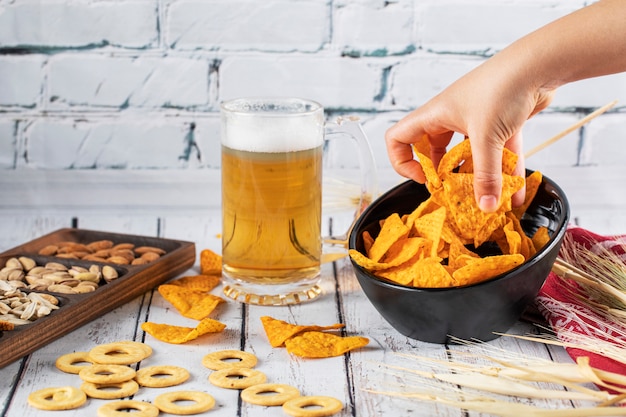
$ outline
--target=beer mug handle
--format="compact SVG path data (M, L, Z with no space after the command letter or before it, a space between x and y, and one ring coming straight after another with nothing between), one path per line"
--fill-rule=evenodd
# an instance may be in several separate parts
M339 117L335 123L327 123L325 127L325 140L331 140L341 137L349 137L356 144L361 176L361 188L358 206L355 211L353 220L347 231L343 235L327 236L322 239L326 249L329 247L339 247L347 249L349 235L356 221L360 215L378 195L378 182L375 163L372 151L368 140L363 130L361 125L356 117L345 118ZM346 255L345 250L341 253L327 253L328 251L324 250L322 262L328 262L339 258Z

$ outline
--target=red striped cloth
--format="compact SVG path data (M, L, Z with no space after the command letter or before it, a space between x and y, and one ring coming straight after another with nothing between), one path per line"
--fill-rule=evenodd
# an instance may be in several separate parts
M609 340L609 334L622 339L626 333L626 328L617 327L615 323L607 324L605 318L585 307L574 297L572 293L585 294L585 290L573 281L560 279L554 273L550 273L537 298L538 308L557 335L564 329L593 336L600 339ZM571 239L588 249L597 253L606 253L607 249L621 256L626 264L626 236L602 236L578 227L570 227L566 233L566 239ZM591 366L598 369L626 375L626 365L601 355L577 348L567 348L567 352L574 360L581 356L589 357ZM580 265L575 265L582 269Z

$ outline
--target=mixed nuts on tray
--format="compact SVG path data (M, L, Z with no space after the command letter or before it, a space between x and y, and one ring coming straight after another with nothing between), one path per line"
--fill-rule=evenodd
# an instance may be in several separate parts
M149 246L137 246L132 243L115 243L110 240L99 240L88 243L81 243L68 241L51 244L39 249L33 257L16 255L9 258L0 269L0 331L11 330L17 325L27 324L48 315L54 310L59 308L59 299L52 294L81 294L95 291L103 281L107 283L121 276L115 266L130 265L143 265L157 260L167 252L160 248ZM41 258L42 256L59 258L57 262L48 260L39 264L36 258ZM113 265L87 264L83 261L113 264ZM79 260L82 265L74 265L72 260Z

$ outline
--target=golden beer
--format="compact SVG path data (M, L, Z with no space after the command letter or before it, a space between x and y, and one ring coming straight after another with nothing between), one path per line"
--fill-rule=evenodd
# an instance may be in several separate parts
M322 293L320 268L324 238L321 237L322 193L322 155L326 141L342 136L356 142L359 160L364 172L362 197L373 194L368 180L372 179L374 170L373 157L366 138L359 125L348 120L341 125L327 126L323 107L317 102L301 98L250 97L231 100L221 103L222 205L222 270L223 294L232 299L250 304L269 305L283 305L296 304L314 299Z
M322 245L321 238L321 203L322 147L286 152L254 152L238 150L222 145L222 243L223 273L228 278L254 284L284 285L314 279L319 275ZM275 289L265 288L269 295Z

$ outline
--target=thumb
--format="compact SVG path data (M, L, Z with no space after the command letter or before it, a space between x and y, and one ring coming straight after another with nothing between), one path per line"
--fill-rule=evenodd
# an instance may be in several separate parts
M496 211L500 204L502 188L502 163L503 143L496 139L488 139L472 141L470 135L470 144L472 149L474 176L474 190L476 201L480 209L484 212L490 213Z

